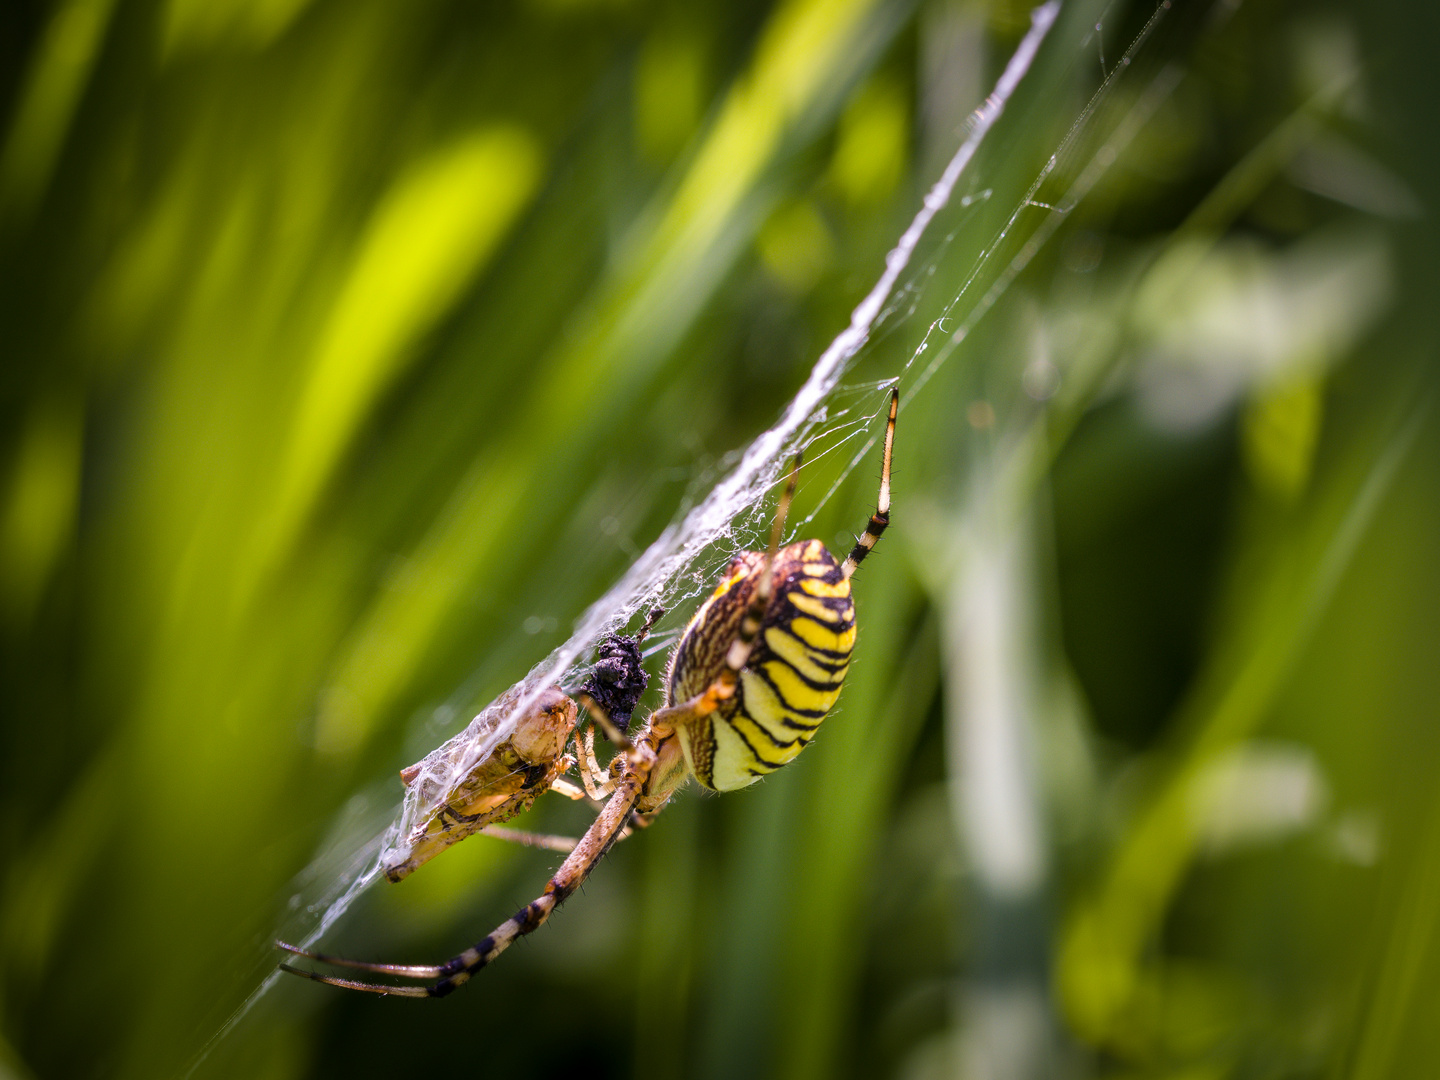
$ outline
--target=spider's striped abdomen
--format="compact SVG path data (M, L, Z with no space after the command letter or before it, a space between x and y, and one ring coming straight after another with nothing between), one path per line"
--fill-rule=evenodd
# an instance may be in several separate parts
M806 746L840 693L855 640L855 614L848 580L842 576L839 564L819 540L793 544L776 554L772 594L758 639L740 678L734 697L709 716L680 727L678 733L687 762L701 784L718 792L741 788L788 763ZM733 560L722 582L688 624L673 654L667 678L667 704L678 704L704 691L720 673L766 558L762 553L746 552Z

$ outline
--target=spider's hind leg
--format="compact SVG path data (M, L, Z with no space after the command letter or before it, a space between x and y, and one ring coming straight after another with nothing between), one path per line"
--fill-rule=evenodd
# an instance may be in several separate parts
M429 986L400 986L334 977L282 964L281 970L333 986L376 994L415 997L443 997L462 986L519 938L539 929L558 905L575 892L626 829L656 757L654 749L644 740L626 760L625 774L602 812L548 883L543 893L473 946L441 965L394 965L351 961L279 942L276 946L317 962L403 978L434 980Z
M722 670L706 689L688 700L657 710L651 715L650 725L674 728L711 714L734 695L742 671L747 664L763 626L773 592L773 571L790 505L797 485L802 456L798 452L793 461L789 479L777 505L769 546L745 611L735 635L726 650Z

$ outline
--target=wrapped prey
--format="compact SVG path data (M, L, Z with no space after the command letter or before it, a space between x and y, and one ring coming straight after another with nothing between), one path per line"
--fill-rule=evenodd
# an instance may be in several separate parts
M444 792L423 790L416 793L422 802L434 804L419 819L384 867L387 878L396 883L446 848L490 826L502 823L529 809L538 796L551 788L576 762L565 750L577 723L576 701L554 688L543 690L531 708L517 721L512 733ZM434 784L427 775L427 767L436 765L429 758L401 770L400 777L407 787Z

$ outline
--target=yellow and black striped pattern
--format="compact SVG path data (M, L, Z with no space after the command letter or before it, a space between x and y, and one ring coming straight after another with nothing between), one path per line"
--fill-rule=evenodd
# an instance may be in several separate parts
M842 575L840 565L819 540L791 544L777 553L772 576L772 594L756 645L740 675L735 695L713 714L679 726L677 732L688 764L699 782L711 790L726 791L743 787L790 762L808 743L840 693L855 640L855 613L848 579ZM667 704L679 704L704 691L723 670L726 651L735 635L766 560L762 553L746 552L734 559L720 585L691 620L674 651L667 677Z

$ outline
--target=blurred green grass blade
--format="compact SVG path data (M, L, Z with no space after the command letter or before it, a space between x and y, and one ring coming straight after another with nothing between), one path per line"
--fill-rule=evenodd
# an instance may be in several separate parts
M1402 1048L1407 1025L1433 1029L1433 998L1416 996L1428 973L1433 972L1435 939L1440 928L1440 800L1433 800L1432 814L1409 865L1374 977L1373 992L1368 996L1365 1018L1353 1064L1348 1075L1354 1080L1379 1080L1383 1077L1403 1075L1407 1069Z
M5 614L17 627L26 625L65 550L74 542L74 529L80 496L83 431L82 405L79 401L60 396L33 401L20 438L0 516L0 600Z
M168 0L163 5L160 50L163 60L172 61L190 54L229 47L259 49L273 43L310 4L312 0Z
M1057 983L1068 1017L1085 1039L1104 1045L1120 1038L1143 976L1145 949L1156 933L1185 871L1195 858L1199 840L1193 811L1195 779L1218 755L1255 731L1262 724L1304 649L1432 406L1427 394L1375 449L1363 438L1349 448L1346 468L1316 497L1306 520L1289 541L1278 544L1211 652L1210 667L1180 710L1174 727L1178 734L1162 779L1128 827L1104 871L1095 895L1072 910L1057 957Z
M367 225L322 333L298 404L292 433L281 463L276 492L260 537L251 547L259 564L252 576L264 576L269 561L287 550L317 495L371 412L417 353L418 339L454 305L533 195L540 176L540 151L531 135L513 126L479 130L429 153L399 176L380 200Z
M42 196L64 146L79 102L86 88L110 22L116 0L64 0L55 6L41 40L32 57L16 111L0 153L0 223L28 215Z
M635 1074L651 1080L678 1080L696 1075L696 1062L687 1037L697 986L703 975L702 942L709 932L703 920L710 914L700 905L702 847L700 830L701 806L694 800L679 801L665 810L664 827L647 831L638 907L648 913L637 925L638 935L634 947L634 999L648 1003L644 1018L634 1029Z

